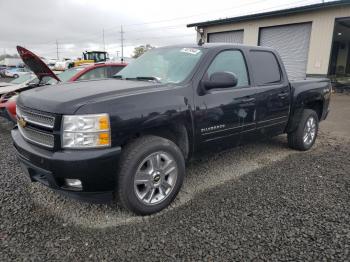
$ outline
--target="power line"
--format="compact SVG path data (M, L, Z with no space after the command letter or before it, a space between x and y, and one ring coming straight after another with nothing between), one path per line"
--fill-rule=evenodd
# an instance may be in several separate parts
M216 12L220 12L230 10L239 8L247 6L252 5L263 2L270 1L268 0L260 0L256 1L248 3L241 5L236 5L236 6L223 9L220 9L212 10L209 12L198 13L193 15L186 16L180 17L176 17L171 19L157 20L141 23L129 24L125 25L126 27L133 26L145 25L152 24L167 22L175 21L178 20L182 20L199 16L201 16L214 13Z
M86 42L89 40L95 40L95 41L100 37L95 34L92 34L88 37L80 37L76 40L72 39L60 39L60 42L71 43L79 43ZM156 30L165 29L177 29L175 28L179 25L179 30L181 26L185 26L185 24L179 24L173 25L156 27L144 29L131 30L127 30L127 34L129 32L139 32ZM282 7L289 7L289 6L301 3L310 2L310 1L314 2L314 0L305 1L303 0L304 1L299 1L287 4L280 5L262 9L258 10L255 10L254 13L257 13L265 11ZM184 19L184 17L180 17L172 19L162 20L161 20L150 22L135 24L131 24L134 25L145 25L154 23L158 23L166 21L173 21L177 20ZM263 2L263 1L260 0L243 5L236 6L235 9L241 7ZM202 13L196 15L188 16L185 18L193 17L205 14L209 14L207 13ZM109 29L104 29L104 34L107 30L111 30L111 28ZM230 8L228 9L224 9L225 11L232 9ZM210 12L211 15L214 12ZM42 43L43 45L47 43ZM268 1L270 0L266 0L264 1ZM222 11L223 9L219 9ZM130 24L127 26L131 26Z
M133 29L125 31L123 30L123 26L121 26L121 33L120 31L122 48L126 47L125 42L125 33L132 32L137 32L167 29L177 29L177 25L181 26L185 25L183 24L172 25L164 26L157 26L152 28L138 29ZM56 54L59 58L59 49L63 49L61 48L58 43L59 42L64 45L64 43L69 44L85 43L88 41L83 39L88 39L92 40L91 43L96 43L97 38L96 36L92 37L93 33L90 37L81 37L77 40L61 39L57 39L55 43L56 45ZM273 9L275 10L279 8L286 8L291 6L291 5L295 6L300 3L311 4L316 0L304 0L302 1L298 1L291 3L280 5L270 7L258 10L254 10L253 14L254 13L258 13ZM171 38L186 36L191 36L188 34L183 34L179 35L174 35L168 36L164 35L157 37L141 37L133 38L128 37L128 40L133 41L137 41L141 40L145 43L152 39ZM145 25L159 23L166 21L174 21L197 16L209 13L203 13L190 16L173 18L174 19L161 20L150 22L128 25L126 26L141 25ZM263 2L264 1L253 1L255 2L248 3L244 5L238 5L234 7L236 9L241 7ZM53 42L47 42L45 43L33 43L28 45L51 45ZM106 29L103 29L102 35L103 39L103 46L105 50L105 33ZM122 58L124 58L124 54L122 51ZM226 11L231 9L225 9ZM211 14L216 11L212 11ZM111 30L110 28L106 30Z
M269 1L271 0L258 0L260 1L256 1L249 3L241 5L237 5L234 7L232 7L224 9L220 9L208 12L202 13L197 14L184 17L178 17L170 19L153 21L141 23L133 24L129 24L125 25L124 23L124 27L146 25L158 23L173 21L179 20L183 20L187 18L191 18L200 16L214 13L215 12L220 12L235 9L263 2ZM105 30L104 28L105 32L112 31L120 28L118 27L120 26L114 26L106 29ZM90 34L92 37L92 35L96 36L93 38L95 38L101 33L93 33L95 34ZM153 30L151 29L144 29L147 30ZM186 24L181 24L181 26L184 25ZM91 39L91 36L90 38L87 39ZM132 30L127 30L130 31Z
M253 13L257 13L283 7L289 7L296 4L308 2L306 3L313 2L316 0L303 0L301 1L294 2L292 3L279 5L254 11ZM131 32L137 32L150 31L158 29L168 29L173 28L171 29L176 29L176 25L170 25L168 26L164 26L151 28L147 29L127 30L126 33ZM87 38L82 38L85 39L97 39L94 37L89 37ZM74 42L83 42L81 37L79 40L80 41L71 41ZM173 19L168 19L171 20L177 20L180 18L175 18ZM180 26L185 26L185 24L177 24ZM154 21L156 22L160 22L165 20L158 20L160 21ZM149 24L154 22L150 22L148 23L142 23L145 24ZM257 3L257 2L252 2L254 3L250 3L250 4ZM239 6L238 6L234 8L241 7ZM258 2L262 2L263 1L258 1ZM230 9L226 9L224 10L228 10ZM243 6L245 5L240 5ZM142 24L137 24L140 25Z

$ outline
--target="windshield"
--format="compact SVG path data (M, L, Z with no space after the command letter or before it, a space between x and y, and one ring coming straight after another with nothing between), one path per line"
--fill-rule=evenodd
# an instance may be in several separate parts
M89 52L84 54L84 59L89 60L94 60L95 62L106 61L106 53L100 52Z
M74 67L72 68L67 70L57 75L59 79L63 82L67 82L68 81L75 75L80 71L81 71L85 69L82 67ZM52 78L46 83L50 84L54 84L57 83L57 80L56 80Z
M130 79L149 80L156 80L162 83L178 83L184 81L190 74L203 54L203 50L196 48L184 48L174 47L172 48L162 48L150 50L119 72L116 76L126 80Z
M31 73L27 73L29 74L24 74L15 79L11 81L10 82L10 83L15 84L21 84L33 78L34 75Z

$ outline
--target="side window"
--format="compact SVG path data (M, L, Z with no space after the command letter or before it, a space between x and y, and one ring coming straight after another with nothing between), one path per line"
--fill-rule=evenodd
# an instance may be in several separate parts
M93 69L87 72L78 78L78 80L89 80L96 79L107 78L107 68L105 67L100 67Z
M109 77L113 77L115 74L120 73L118 72L122 70L121 69L125 68L121 66L110 66L109 69Z
M255 81L258 86L266 85L275 83L279 83L282 80L280 68L277 60L275 56L272 52L266 51L251 51L252 71Z
M209 67L207 71L207 76L209 79L211 75L216 72L231 72L235 74L238 78L238 82L237 87L240 87L249 85L247 70L245 61L243 56L241 52L237 50L227 50L229 51L224 51L218 54L214 59Z

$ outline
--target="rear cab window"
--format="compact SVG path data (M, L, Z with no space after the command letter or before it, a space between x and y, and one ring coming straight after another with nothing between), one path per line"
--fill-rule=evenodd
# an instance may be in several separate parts
M250 53L252 73L255 80L255 85L260 86L275 84L279 84L282 80L282 76L280 66L275 55L269 51L255 50L251 50Z
M98 67L90 70L84 74L79 77L78 80L87 80L100 79L107 78L107 67L103 66L102 67Z

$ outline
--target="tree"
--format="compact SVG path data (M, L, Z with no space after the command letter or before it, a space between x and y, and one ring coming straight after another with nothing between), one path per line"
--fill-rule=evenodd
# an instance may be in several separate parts
M134 52L132 53L134 53L132 57L135 58L137 58L149 50L153 49L154 47L149 44L145 44L147 45L142 45L134 48Z

